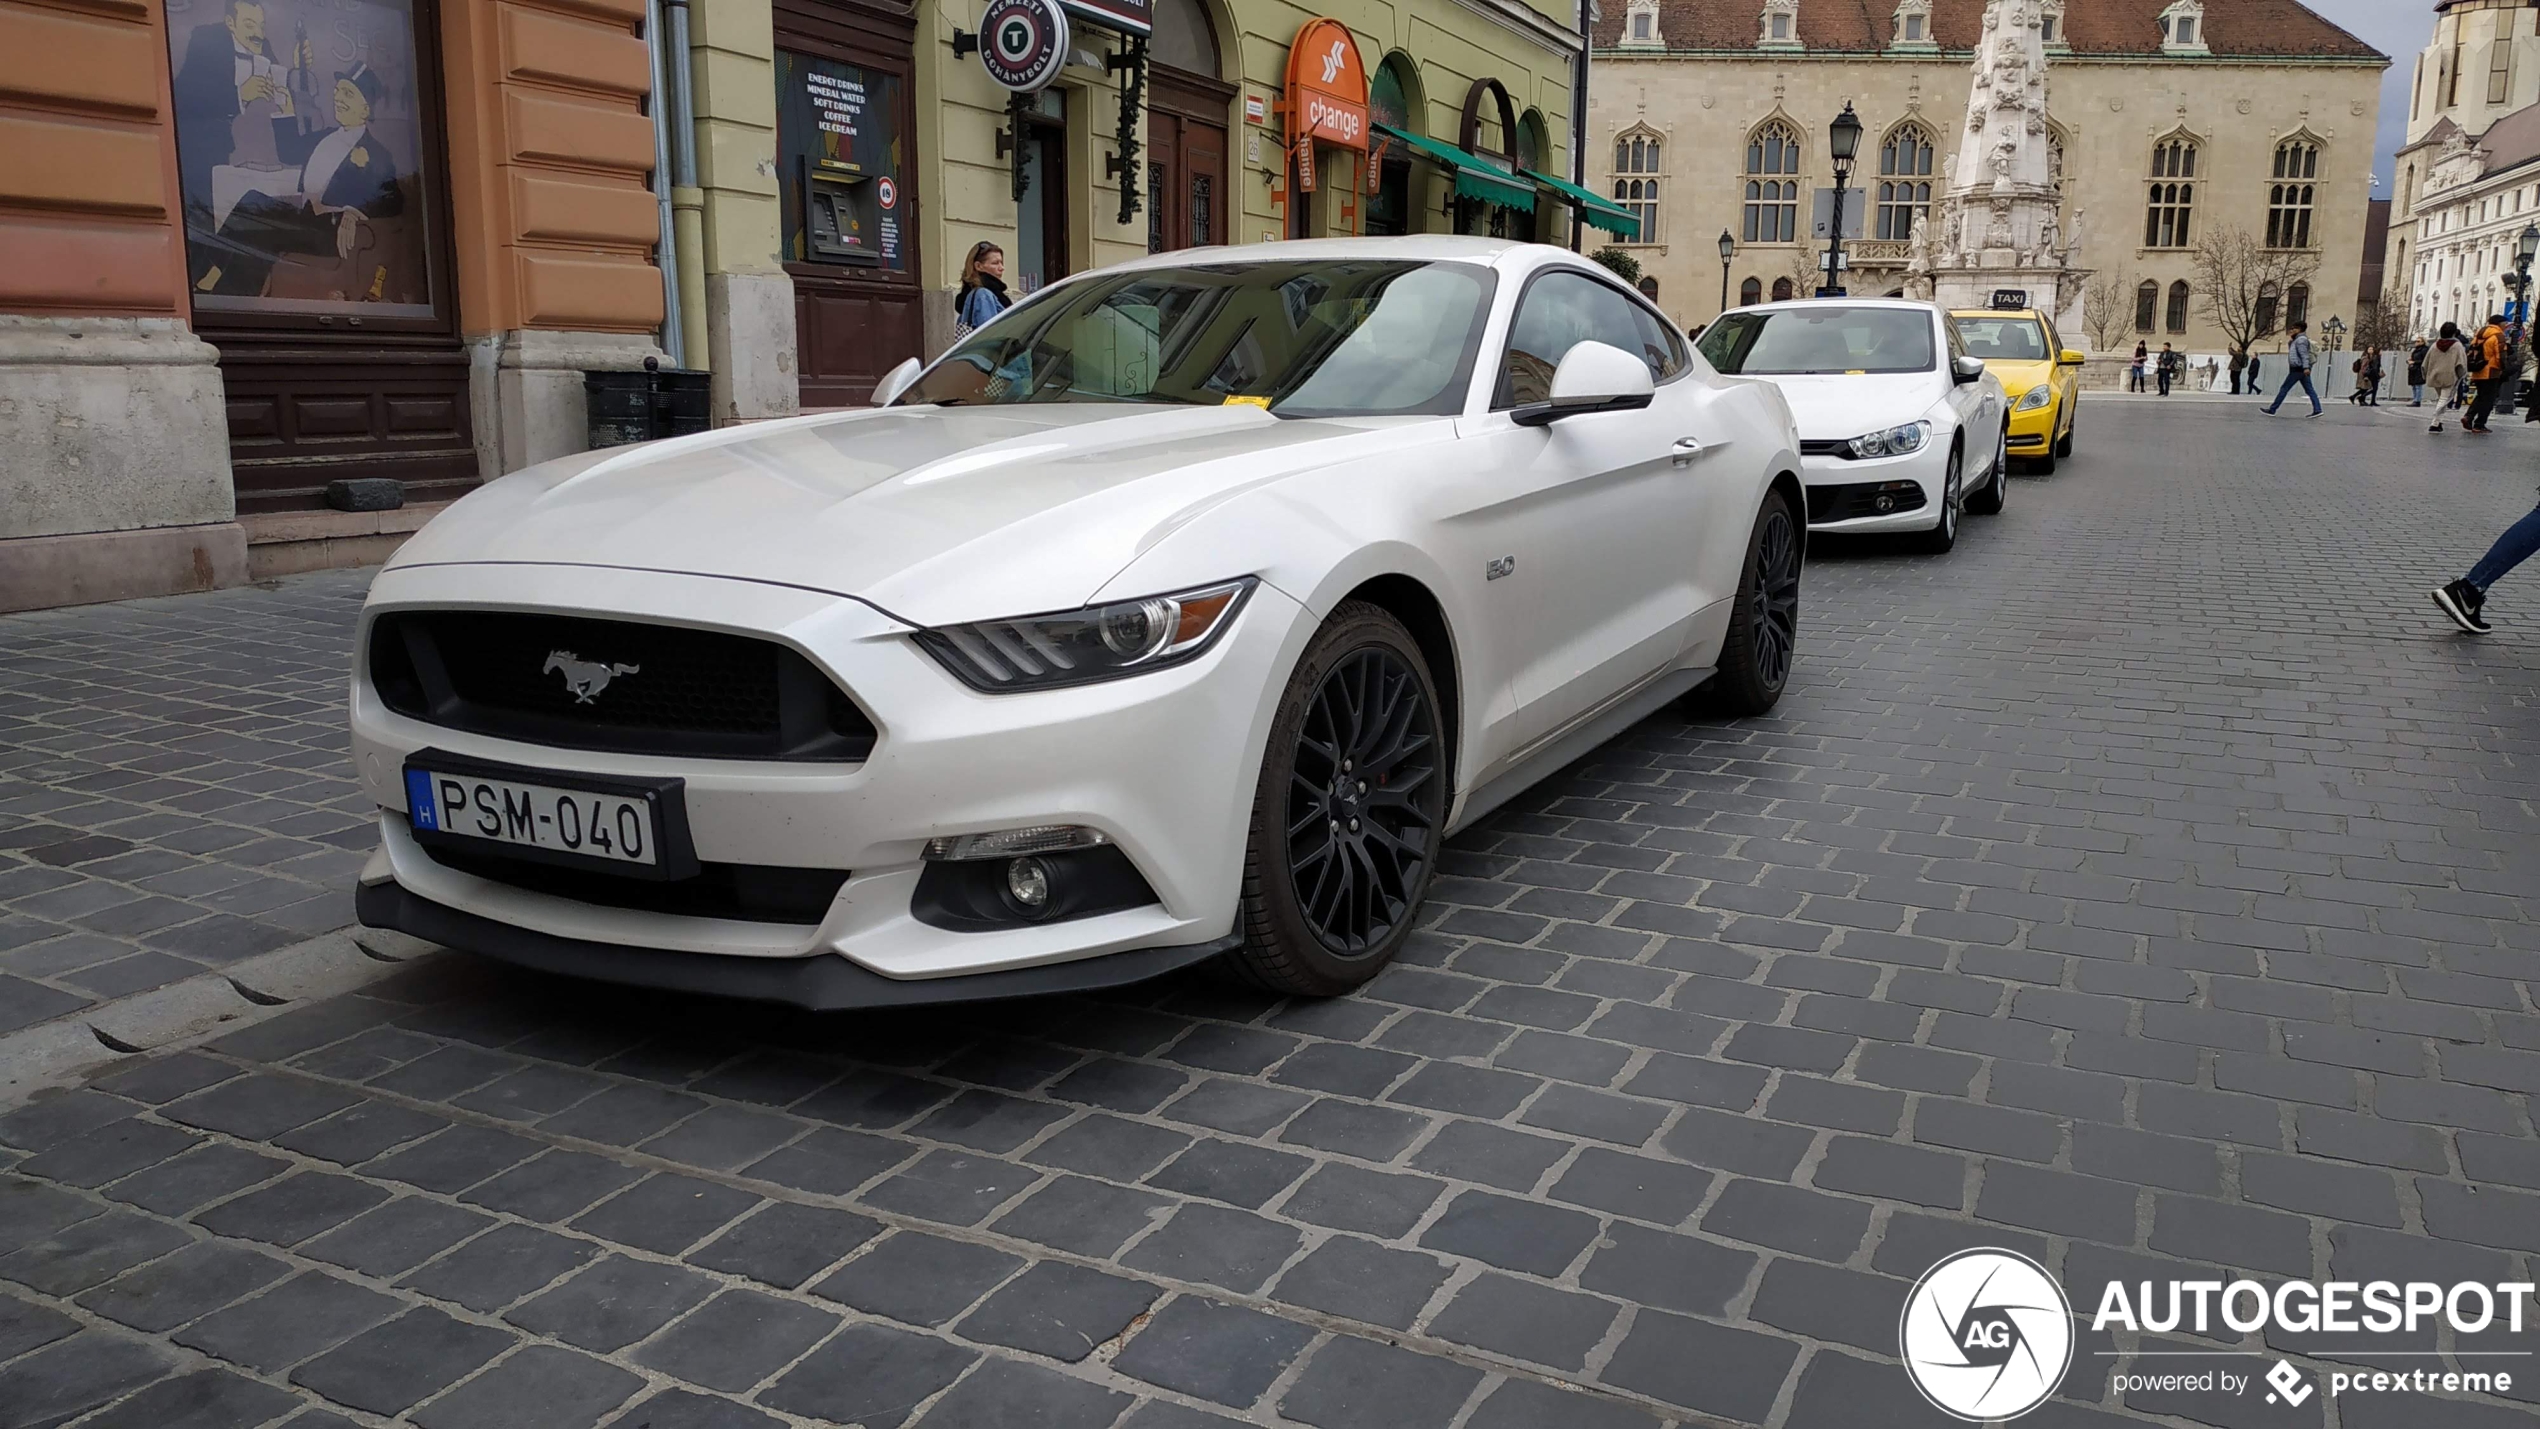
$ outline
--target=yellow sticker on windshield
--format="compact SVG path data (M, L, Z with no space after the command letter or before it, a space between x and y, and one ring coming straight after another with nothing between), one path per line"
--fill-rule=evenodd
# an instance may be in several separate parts
M1866 369L1853 369L1847 371L1845 375L1854 376L1860 376L1867 375Z
M1227 395L1222 405L1242 405L1268 409L1272 400L1265 396Z

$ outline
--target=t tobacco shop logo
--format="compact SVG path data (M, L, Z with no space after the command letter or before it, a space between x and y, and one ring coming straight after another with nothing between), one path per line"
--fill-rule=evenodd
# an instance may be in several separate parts
M2029 1412L2056 1390L2069 1366L2075 1345L2071 1309L2060 1286L2040 1265L2012 1251L1982 1248L1959 1252L1930 1269L1909 1293L1900 1324L1901 1355L1913 1384L1937 1409L1965 1421L2006 1420Z

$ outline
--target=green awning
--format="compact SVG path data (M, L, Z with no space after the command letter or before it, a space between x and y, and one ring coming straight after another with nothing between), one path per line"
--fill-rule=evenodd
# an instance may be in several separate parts
M1533 186L1455 146L1408 133L1382 123L1370 125L1377 132L1394 139L1446 169L1453 177L1456 195L1531 212L1536 204L1536 192Z
M1581 220L1588 224L1605 229L1626 240L1638 240L1640 225L1637 217L1613 201L1575 184L1534 170L1520 170L1521 175L1553 191L1578 207Z

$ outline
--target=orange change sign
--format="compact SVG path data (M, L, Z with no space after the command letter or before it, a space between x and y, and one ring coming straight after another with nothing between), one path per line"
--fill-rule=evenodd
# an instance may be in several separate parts
M1364 152L1368 146L1368 82L1361 58L1349 29L1336 19L1318 18L1302 27L1292 43L1287 72L1286 108L1293 138L1324 141Z

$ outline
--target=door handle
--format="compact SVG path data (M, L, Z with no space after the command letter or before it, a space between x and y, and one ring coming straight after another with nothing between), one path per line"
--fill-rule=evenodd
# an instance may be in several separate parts
M1674 442L1671 449L1671 463L1678 467L1690 465L1709 450L1698 438L1686 437Z

